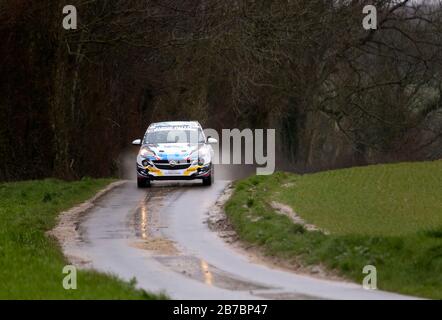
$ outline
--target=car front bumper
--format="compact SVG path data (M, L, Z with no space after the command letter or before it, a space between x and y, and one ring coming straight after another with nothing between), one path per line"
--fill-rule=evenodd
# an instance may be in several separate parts
M195 165L185 169L180 169L168 170L156 168L155 166L148 166L144 167L138 164L137 165L137 176L151 180L185 180L202 179L210 176L213 169L212 164L204 165L206 166Z

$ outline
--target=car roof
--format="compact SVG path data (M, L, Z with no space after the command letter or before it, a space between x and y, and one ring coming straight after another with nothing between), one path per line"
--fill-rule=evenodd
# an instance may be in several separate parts
M198 121L166 121L164 122L159 122L150 124L148 128L149 129L165 128L172 127L185 127L197 129L195 128L201 128L201 126Z

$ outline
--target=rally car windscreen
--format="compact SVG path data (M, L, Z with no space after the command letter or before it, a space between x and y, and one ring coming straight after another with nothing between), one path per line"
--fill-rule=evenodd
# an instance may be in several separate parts
M159 130L148 131L144 138L143 144L153 144L176 143L205 143L204 135L201 130L190 130L164 129Z

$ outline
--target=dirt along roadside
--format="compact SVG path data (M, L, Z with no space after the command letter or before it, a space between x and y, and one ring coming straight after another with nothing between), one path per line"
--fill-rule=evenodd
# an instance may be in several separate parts
M269 267L299 274L311 276L322 279L334 280L344 282L351 282L339 276L334 272L327 270L323 265L307 266L303 265L299 260L286 260L274 256L266 255L263 249L241 240L238 236L232 224L224 211L224 207L234 192L234 187L232 183L229 183L224 190L213 206L209 209L208 213L207 223L210 229L215 232L234 250L240 254L248 257L254 263L265 265ZM290 207L280 203L272 202L271 206L277 213L289 216L293 223L305 226L307 231L316 231L320 229L313 225L307 223L296 215ZM326 235L329 232L325 231Z
M64 254L69 262L79 267L88 267L89 261L87 257L78 250L74 249L78 247L76 244L82 241L79 231L79 225L89 211L94 208L96 202L113 190L128 182L125 180L120 180L110 184L96 194L88 200L74 207L59 214L57 224L53 229L47 232L47 235L55 238L60 245Z

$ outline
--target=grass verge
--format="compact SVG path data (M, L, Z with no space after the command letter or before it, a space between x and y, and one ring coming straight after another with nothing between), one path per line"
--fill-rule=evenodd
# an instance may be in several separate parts
M65 182L52 179L38 181L32 181L0 184L0 299L150 299L165 298L135 288L135 283L122 281L112 276L92 271L79 270L77 274L77 290L65 290L62 285L62 280L66 275L62 273L63 267L68 264L55 240L47 237L44 233L54 227L58 213L74 206L90 198L98 191L112 181L108 179L95 180L90 178L75 182Z
M360 283L365 275L361 272L365 265L373 265L377 267L378 285L380 289L424 297L442 299L442 161L392 164L338 170L306 175L298 175L278 172L271 176L254 176L236 183L234 194L226 205L226 213L241 239L262 248L265 254L308 265L321 264L341 275ZM302 226L294 224L288 217L277 213L270 206L271 201L276 201L289 205L304 220L330 232L328 236L320 232L308 232Z

